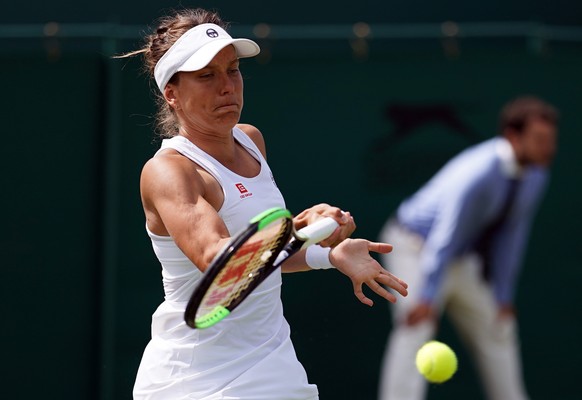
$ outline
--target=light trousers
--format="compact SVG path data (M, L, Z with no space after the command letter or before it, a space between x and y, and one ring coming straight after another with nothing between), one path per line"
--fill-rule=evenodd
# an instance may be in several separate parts
M477 255L466 255L456 260L447 267L441 288L435 305L440 315L445 312L474 361L488 399L493 400L524 400L528 398L523 384L517 328L515 318L498 319L497 306L490 288L481 276L481 265ZM404 325L403 319L410 309L417 304L420 295L419 284L422 277L420 269L420 254L423 242L421 237L408 231L393 221L384 228L380 240L394 245L394 252L383 256L383 265L393 273L409 284L409 295L405 298L399 298L397 303L392 306L393 327L390 333L381 369L379 395L379 400L421 400L426 397L427 382L417 371L415 365L416 352L425 342L434 338L436 334L435 321L426 321L413 326Z

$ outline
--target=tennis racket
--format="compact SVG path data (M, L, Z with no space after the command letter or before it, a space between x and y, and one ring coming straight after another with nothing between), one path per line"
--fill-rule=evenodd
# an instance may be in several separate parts
M294 227L291 212L282 208L273 208L262 213L251 220L247 228L232 238L228 245L214 258L189 300L184 317L187 325L193 328L208 328L219 322L227 316L263 281L287 259L301 249L324 240L332 234L339 225L333 218L324 218L298 231Z

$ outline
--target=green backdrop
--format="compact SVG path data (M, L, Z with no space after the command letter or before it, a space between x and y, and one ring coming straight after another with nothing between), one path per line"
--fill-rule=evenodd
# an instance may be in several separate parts
M242 63L246 91L243 121L255 124L265 135L271 167L293 213L317 202L330 202L354 213L358 227L356 236L375 239L382 225L401 200L425 181L437 168L460 149L495 134L497 113L506 100L526 92L544 97L561 110L560 146L551 184L535 224L517 298L521 326L525 376L532 398L578 399L577 359L582 355L576 340L582 336L580 250L576 235L582 219L578 153L581 147L582 53L579 41L532 43L521 37L511 39L462 39L455 43L438 40L369 40L367 57L355 57L348 39L261 42L271 55ZM137 60L112 60L110 54L135 48L137 40L111 41L95 39L48 40L39 38L8 40L0 56L4 88L2 100L4 144L1 160L5 228L1 232L3 259L2 278L5 360L1 368L7 399L128 399L142 351L149 338L150 316L163 298L159 267L145 232L138 185L141 167L160 145L152 132L153 101L150 86ZM298 355L324 399L375 399L378 371L390 324L387 304L376 297L375 307L363 307L352 294L350 282L334 270L284 276L283 294L285 309ZM451 382L430 388L429 399L482 399L469 359L446 321L440 335L460 353L460 370ZM63 10L62 19L74 22L101 22L112 15L101 7L91 19L88 10ZM329 16L316 7L303 21L354 22L344 10ZM423 10L416 12L411 5L398 15L406 22L432 20ZM146 7L139 15L122 14L121 22L148 23L155 11ZM576 7L569 13L549 14L551 18L568 23L579 23ZM12 21L3 17L2 23L28 21L14 4ZM363 12L380 23L372 2L364 4ZM255 17L244 14L243 24L264 21L270 14ZM29 22L42 22L42 15L31 11ZM310 172L297 179L294 170L303 167ZM519 16L516 3L508 16ZM241 10L225 6L229 15ZM531 7L543 15L543 6Z

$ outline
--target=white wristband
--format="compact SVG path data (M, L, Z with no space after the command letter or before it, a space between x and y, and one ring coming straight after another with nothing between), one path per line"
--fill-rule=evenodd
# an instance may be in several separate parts
M308 266L313 269L326 269L335 268L329 259L331 248L327 247L325 248L318 245L312 245L307 248L305 255L305 259Z

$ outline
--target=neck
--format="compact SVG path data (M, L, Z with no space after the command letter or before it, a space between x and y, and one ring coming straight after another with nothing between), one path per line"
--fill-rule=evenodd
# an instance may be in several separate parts
M513 177L521 175L522 165L519 161L517 150L513 143L505 137L503 137L503 140L499 140L497 146L496 150L498 155L501 160L501 165L506 174Z
M229 162L234 159L236 150L236 144L231 129L222 132L214 131L205 131L189 129L181 127L179 133L205 152L221 162Z

